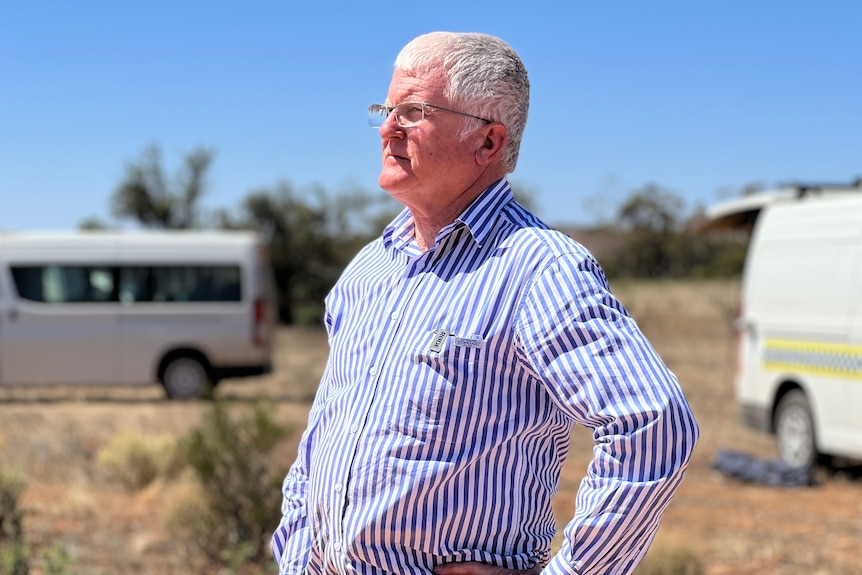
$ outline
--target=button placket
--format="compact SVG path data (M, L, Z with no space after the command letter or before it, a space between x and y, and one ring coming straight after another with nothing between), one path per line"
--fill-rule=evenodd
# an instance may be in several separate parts
M345 447L351 454L351 470L355 464L362 431L362 422L366 421L379 398L378 390L383 366L390 355L400 332L401 325L399 320L403 319L403 309L416 285L404 285L411 281L410 264L403 273L393 284L385 308L392 310L377 331L377 343L367 358L366 378L369 379L366 386L369 391L365 396L364 403L356 406L353 417L355 423L351 423L348 429L349 441ZM351 471L347 470L344 479L333 484L333 498L338 504L333 509L341 509L341 515L337 537L333 537L332 548L340 553L345 547L344 543L349 519L348 504L351 488L346 478L351 476Z

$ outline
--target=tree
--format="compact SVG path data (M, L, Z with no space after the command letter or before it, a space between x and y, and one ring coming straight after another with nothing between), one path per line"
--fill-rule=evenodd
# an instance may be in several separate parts
M680 246L678 239L681 215L684 203L680 197L651 183L639 189L635 190L620 208L618 215L618 226L627 234L623 249L617 258L617 271L622 275L638 277L657 277L677 274L678 261L676 252Z
M668 234L678 229L680 218L684 205L683 199L677 195L654 184L648 184L643 187L635 190L620 208L618 218L620 225L627 230L637 232L647 232L661 234Z
M162 165L161 151L158 146L152 145L144 151L139 161L128 165L124 179L116 189L111 200L113 216L120 218L132 218L145 228L176 229L192 228L199 223L198 202L205 191L205 176L213 157L213 152L200 147L186 156L184 164L171 181L166 178Z
M740 274L746 246L737 235L705 235L697 233L687 226L688 219L684 212L684 200L677 194L653 184L649 184L633 191L620 207L612 229L614 234L621 239L621 247L602 260L602 264L609 277L659 278L706 277L730 277Z
M99 218L94 216L90 216L79 222L78 228L79 230L88 231L101 231L110 229L108 225L100 220Z
M333 197L317 186L299 193L288 182L282 182L273 189L263 189L252 192L244 199L239 216L232 216L224 211L219 213L221 227L229 229L252 229L261 234L268 246L278 295L279 318L281 322L305 324L319 322L323 314L323 300L348 262L363 245L380 232L379 221L386 213L386 209L375 212L372 208L381 204L380 197L373 197L360 189Z

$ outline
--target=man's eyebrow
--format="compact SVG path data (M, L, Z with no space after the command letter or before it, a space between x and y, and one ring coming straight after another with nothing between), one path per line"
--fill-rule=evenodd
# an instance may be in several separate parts
M425 101L422 97L417 96L416 92L411 90L412 91L407 91L401 94L399 94L400 98L398 104L406 102L420 102ZM387 96L386 100L384 103L385 105L389 106L398 105L392 103L391 99Z

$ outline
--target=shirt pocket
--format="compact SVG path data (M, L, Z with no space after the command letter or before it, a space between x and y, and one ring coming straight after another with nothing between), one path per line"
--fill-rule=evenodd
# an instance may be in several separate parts
M470 422L464 420L464 416L470 407L466 402L477 401L472 392L475 388L479 362L479 350L471 347L458 347L451 340L439 353L426 349L409 351L407 360L403 364L404 368L399 372L388 406L391 410L390 429L426 444L460 444L464 442Z

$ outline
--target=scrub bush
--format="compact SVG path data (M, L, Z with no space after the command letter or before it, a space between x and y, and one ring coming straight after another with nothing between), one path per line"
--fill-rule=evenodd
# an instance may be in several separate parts
M71 558L63 543L59 543L43 551L41 555L43 564L42 571L43 575L69 575L71 572Z
M0 546L0 575L28 575L30 570L29 556L30 552L29 547L20 541L13 541Z
M12 468L7 467L0 461L0 544L8 541L12 543L20 542L23 536L23 512L19 505L19 499L26 485L26 479L22 473Z
M26 479L22 473L5 465L0 460L0 575L30 575L32 549L24 540L23 517L24 513L19 504L20 497L26 485ZM71 559L61 543L41 552L42 575L70 575Z
M269 537L280 519L281 490L280 486L285 470L273 470L269 454L279 441L288 435L289 429L274 423L269 405L259 402L239 415L232 416L223 400L216 400L201 426L182 442L182 449L201 486L199 501L189 499L173 509L169 523L182 536L189 547L196 548L211 560L231 567L240 555L249 564L269 559Z
M133 432L126 432L115 437L98 452L98 460L103 465L129 489L134 490L143 488L159 477L169 478L175 475L184 464L175 439L167 435L145 437Z
M660 549L653 548L646 556L634 571L634 575L705 575L705 568L700 558L692 551L686 548Z

